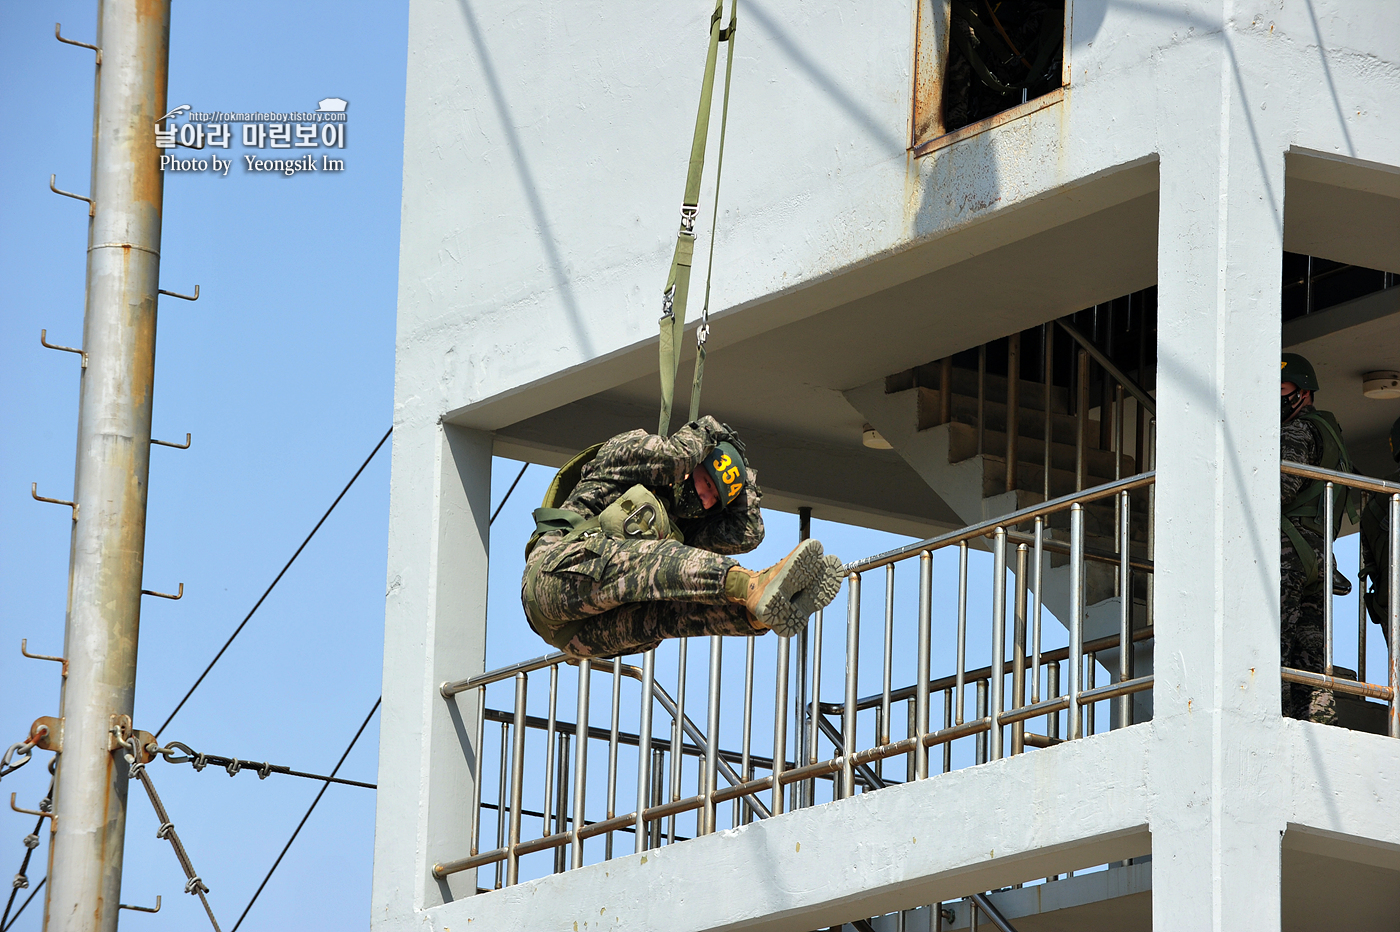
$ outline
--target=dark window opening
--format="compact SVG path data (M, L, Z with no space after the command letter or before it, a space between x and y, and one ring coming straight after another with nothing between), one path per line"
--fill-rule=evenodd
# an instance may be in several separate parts
M1396 285L1397 275L1391 273L1304 255L1285 252L1282 265L1282 321L1288 321L1350 301Z
M1064 37L1064 0L952 0L943 99L943 124L945 131L952 131L1041 96L1061 86Z

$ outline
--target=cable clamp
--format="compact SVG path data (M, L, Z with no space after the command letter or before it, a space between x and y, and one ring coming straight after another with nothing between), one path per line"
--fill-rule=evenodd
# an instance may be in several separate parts
M243 767L242 763L236 758L232 758L225 769L231 777L237 775Z
M174 831L174 826L172 822L163 822L158 829L156 833L156 838L164 840L169 838L170 834Z
M195 772L201 772L207 765L207 758L204 753L200 752L194 754L191 764Z
M39 838L37 834L29 834L24 837L23 842L24 847L33 850L39 845Z
M184 891L189 894L196 895L209 892L209 889L196 874L190 877L185 886Z
M260 780L266 779L272 771L272 765L265 761L257 771L258 776Z
M22 873L16 874L12 883L12 887L17 890L20 889L27 889L29 886L29 881L26 875Z

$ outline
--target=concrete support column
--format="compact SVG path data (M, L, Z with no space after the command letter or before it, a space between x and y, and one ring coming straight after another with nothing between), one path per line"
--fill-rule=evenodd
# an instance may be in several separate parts
M430 874L433 862L466 855L470 842L472 775L475 761L476 699L470 692L446 702L438 692L440 683L484 670L492 439L490 433L443 426L428 414L396 422L394 435L379 783L386 788L377 798L372 917L374 928L408 927L414 911L474 894L476 873L468 870L438 882Z
M1286 101L1263 99L1271 76L1265 64L1250 65L1248 27L1229 18L1229 4L1200 3L1187 12L1209 36L1168 51L1159 66L1173 73L1196 75L1193 94L1160 96L1156 124L1160 128L1158 481L1156 503L1156 660L1154 746L1152 753L1153 930L1280 929L1280 841L1287 819L1280 698L1278 613L1279 421L1276 387L1280 348L1279 306L1286 137L1278 121Z

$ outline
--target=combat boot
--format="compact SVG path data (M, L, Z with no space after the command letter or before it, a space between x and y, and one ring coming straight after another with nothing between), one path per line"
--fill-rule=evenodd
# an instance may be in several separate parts
M731 602L745 605L752 625L759 630L772 629L781 636L792 636L804 628L811 614L831 602L841 587L840 560L824 555L820 541L808 540L801 543L784 559L762 571L753 571L738 567L732 567L726 580L726 594Z

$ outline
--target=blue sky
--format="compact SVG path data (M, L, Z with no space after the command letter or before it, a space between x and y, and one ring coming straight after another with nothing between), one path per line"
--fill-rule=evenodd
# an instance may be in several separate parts
M206 111L310 110L327 95L349 100L344 174L316 175L167 175L162 250L162 288L201 295L197 304L161 298L153 433L161 440L194 436L190 450L153 449L144 585L166 592L185 584L183 601L144 599L135 720L149 730L164 719L391 423L407 9L403 3L250 2L236 5L176 4L172 19L169 101ZM72 490L79 371L76 358L39 347L39 329L61 344L81 343L87 218L83 206L46 190L52 172L61 188L84 193L90 181L93 55L53 40L53 23L61 20L65 37L94 40L95 3L6 4L0 14L0 110L13 142L0 149L1 354L0 575L8 595L0 620L0 742L23 738L33 717L58 712L57 666L20 658L20 637L35 651L61 654L70 525L64 509L31 501L28 484L61 499ZM327 773L379 694L389 459L384 449L163 736L205 751ZM232 925L319 787L315 782L158 764L150 770L226 930ZM245 929L345 929L366 925L373 844L373 790L332 787L244 924ZM182 894L183 878L143 795L132 793L122 901L146 906L163 897L160 917L123 914L124 928L196 928L205 922L196 899ZM519 544L550 471L533 466L500 519L492 571L492 663L541 653L545 645L521 634L518 605ZM0 874L17 868L30 817L0 813ZM48 785L41 754L2 784L32 808ZM341 771L352 779L376 780L377 716ZM774 514L761 560L781 555L796 538L796 517ZM888 535L854 532L852 549L872 553L890 545ZM496 461L496 500L517 472L516 463ZM39 929L42 893L14 928ZM27 871L33 884L45 874L46 839ZM657 223L669 225L669 206L658 204ZM238 137L225 155L243 153Z

